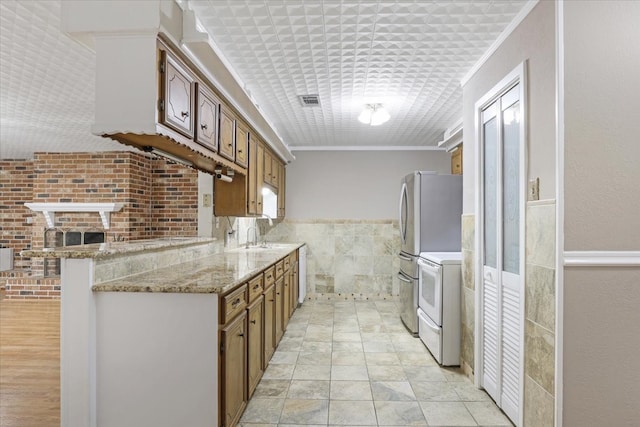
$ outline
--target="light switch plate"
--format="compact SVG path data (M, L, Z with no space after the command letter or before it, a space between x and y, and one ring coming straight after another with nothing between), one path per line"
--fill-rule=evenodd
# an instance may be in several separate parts
M539 200L539 177L534 178L536 179L530 179L528 185L528 200L531 201L535 201Z
M211 207L212 199L212 198L211 194L203 194L203 207Z

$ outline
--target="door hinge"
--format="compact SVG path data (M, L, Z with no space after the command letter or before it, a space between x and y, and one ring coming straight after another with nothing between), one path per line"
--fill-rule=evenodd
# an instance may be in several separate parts
M220 354L223 354L225 349L224 344L224 343L223 341L220 345Z
M159 106L158 106L160 111L164 111L165 107L165 103L163 99L159 100Z
M164 62L160 62L159 67L159 71L162 73L166 72L165 71L165 66Z

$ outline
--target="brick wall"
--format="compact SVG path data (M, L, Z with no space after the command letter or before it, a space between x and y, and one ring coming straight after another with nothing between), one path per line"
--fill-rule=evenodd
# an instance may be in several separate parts
M30 248L32 226L26 221L32 215L23 205L24 201L31 200L33 185L33 162L29 160L0 160L0 246L14 249L14 268L19 269L30 267L30 259L16 256L20 251Z
M156 236L197 236L198 183L197 172L190 168L179 164L168 163L160 159L153 159L152 201L151 214L152 234Z
M2 161L2 198L0 206L3 214L1 244L14 248L17 271L10 274L14 279L7 279L7 297L54 296L60 292L52 283L34 283L40 281L45 268L42 259L25 259L18 256L22 249L44 247L44 234L47 224L42 214L32 212L22 205L26 202L111 202L124 204L122 211L111 213L110 229L106 231L106 240L122 239L129 240L155 238L167 236L196 236L198 199L197 172L185 166L168 162L163 159L149 158L142 153L126 152L104 152L100 153L36 153L33 161L15 160ZM63 230L78 229L104 229L98 213L56 213L55 226ZM33 225L25 223L27 217L33 217ZM39 289L38 286L54 286L53 289ZM5 187L11 188L9 194L5 195ZM31 285L27 276L35 282ZM3 215L6 210L11 215Z

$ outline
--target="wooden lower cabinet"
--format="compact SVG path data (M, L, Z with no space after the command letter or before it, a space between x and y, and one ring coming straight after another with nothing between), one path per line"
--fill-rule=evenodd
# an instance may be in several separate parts
M243 413L283 335L289 320L297 305L299 279L297 278L298 266L296 252L263 270L261 274L222 295L219 303L221 326L219 330L220 354L219 377L220 375L220 415L219 426L224 427L233 427L237 425Z
M248 337L247 341L248 349L248 365L247 369L248 379L248 399L252 396L264 372L263 365L263 337L264 333L263 320L263 302L264 298L262 295L257 299L247 308L248 330Z
M276 301L276 291L275 285L272 284L269 288L265 290L263 302L264 304L264 319L263 323L264 329L264 364L263 368L266 369L267 365L274 353L276 345L275 342L275 323Z
M284 312L283 308L284 298L284 277L281 277L276 280L275 287L276 294L275 315L275 340L276 346L280 341L282 337L284 332L283 323L283 316Z
M282 327L283 331L286 330L290 316L291 298L291 292L292 288L290 271L286 271L284 275L283 303L282 307L283 309L282 323Z
M247 389L247 338L246 313L242 312L232 321L221 329L220 335L221 351L221 388L220 392L221 402L221 425L229 427L237 424L248 402Z

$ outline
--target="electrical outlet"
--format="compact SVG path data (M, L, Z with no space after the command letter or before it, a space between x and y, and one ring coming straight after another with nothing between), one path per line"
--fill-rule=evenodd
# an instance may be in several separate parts
M203 194L203 207L211 207L212 203L212 195L210 194Z
M218 229L220 228L220 221L219 217L213 217L215 218L214 222L215 220L215 228Z
M528 200L531 201L535 201L539 200L539 177L534 178L536 179L530 179L528 185Z

